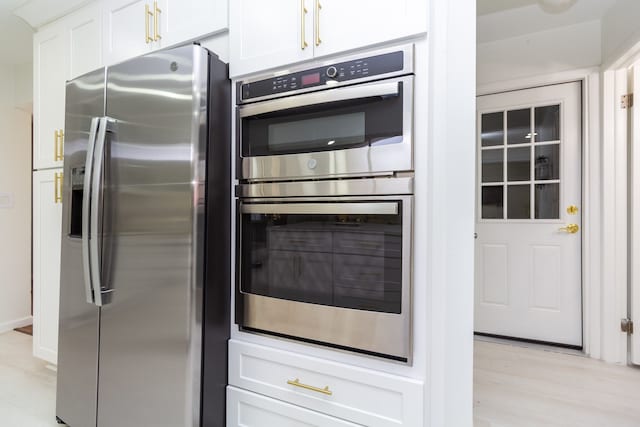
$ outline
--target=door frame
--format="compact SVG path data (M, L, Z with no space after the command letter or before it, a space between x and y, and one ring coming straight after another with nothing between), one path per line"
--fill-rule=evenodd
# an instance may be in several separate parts
M582 85L582 176L581 180L582 192L582 308L583 352L591 357L599 359L603 358L603 344L608 342L610 333L603 328L604 320L615 317L603 303L603 292L616 294L615 289L603 288L602 283L609 283L603 275L602 254L609 253L607 249L602 247L604 231L603 214L601 208L602 190L606 171L610 175L616 171L615 164L612 170L600 164L602 148L600 142L600 69L596 67L588 68L480 85L476 88L478 96L579 81ZM615 240L609 243L621 245Z

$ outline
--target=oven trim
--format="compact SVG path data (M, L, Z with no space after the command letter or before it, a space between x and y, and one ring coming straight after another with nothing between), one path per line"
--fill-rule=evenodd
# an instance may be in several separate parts
M402 83L402 143L379 146L370 146L337 150L264 156L243 157L242 106L236 108L236 140L238 164L237 171L237 178L242 180L259 181L297 180L380 175L390 175L395 172L410 171L414 170L413 153L413 116L414 94L414 75L408 75L366 85L395 84ZM290 100L287 98L274 101L265 101L271 103L277 101L283 108ZM253 104L246 107L259 111L261 104ZM338 92L343 89L330 89Z
M412 364L412 349L413 249L413 195L389 195L372 198L363 196L333 197L276 198L255 198L237 199L236 282L235 288L236 300L236 323L242 328L247 328L265 333L335 346L358 352L401 361ZM363 202L387 204L392 201L402 203L402 285L401 310L399 314L354 309L293 301L242 292L242 225L243 206L256 204L278 206L290 204L328 202L332 203L349 202ZM318 328L325 319L331 319L331 325L340 325L337 331L334 327ZM371 328L374 324L383 329L371 334ZM292 313L294 318L288 317Z

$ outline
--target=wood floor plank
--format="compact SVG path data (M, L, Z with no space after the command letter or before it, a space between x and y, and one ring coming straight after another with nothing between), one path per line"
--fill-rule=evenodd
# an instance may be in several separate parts
M476 427L529 426L640 427L640 368L614 365L576 355L514 345L476 340L474 362L474 418Z

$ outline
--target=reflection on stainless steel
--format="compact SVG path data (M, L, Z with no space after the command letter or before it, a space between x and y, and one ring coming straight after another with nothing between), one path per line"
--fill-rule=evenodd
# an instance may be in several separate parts
M402 143L369 146L329 151L305 152L291 154L242 157L239 172L239 178L251 181L264 180L280 180L341 177L356 176L370 176L378 174L389 174L399 171L410 171L414 169L413 160L413 76L406 76L389 80L388 84L397 88L398 83L402 83L403 88L402 107ZM326 94L354 88L342 88L304 96L322 97ZM269 102L278 102L284 106L288 102L295 102L296 96ZM243 144L241 126L237 126L237 143ZM253 105L238 107L240 112L244 108L258 108L259 103ZM238 122L242 124L242 119L239 115ZM330 97L326 102L331 102Z
M266 204L245 204L241 205L241 213L250 214L318 214L356 215L360 214L375 215L394 215L398 213L398 207L396 203L382 203L378 202L372 203L302 203L288 202L290 203Z
M62 276L60 314L61 322L60 335L57 416L72 426L200 426L202 383L211 388L217 399L208 403L219 413L225 402L219 396L224 387L204 381L202 372L205 214L208 147L221 152L220 162L210 166L211 170L227 170L220 141L228 146L228 133L222 127L208 140L212 124L228 122L228 83L225 66L200 46L187 46L152 53L79 78L67 84L67 154L64 171L70 176L83 176L83 187L65 180L65 202L63 210ZM217 361L226 358L226 350L223 345L208 356ZM214 333L225 342L224 318ZM82 216L77 213L71 192L81 202ZM216 201L230 194L217 188ZM93 299L82 290L93 287ZM223 277L210 270L207 274L225 281ZM223 221L211 227L230 227ZM82 232L71 233L71 223ZM209 180L228 189L224 182ZM209 107L221 110L209 113Z
M56 414L70 425L77 426L95 426L97 413L96 400L99 335L99 308L87 301L86 287L91 285L84 279L90 277L82 263L88 263L88 228L89 199L85 196L90 174L86 173L85 160L88 152L93 151L88 143L93 143L97 130L97 119L94 121L96 128L92 129L92 119L104 116L105 69L87 74L80 79L68 83L66 93L64 185L61 260L61 269L59 315L58 364ZM86 204L86 214L83 213L82 227L84 239L70 238L71 208L78 209L77 205L72 205L72 191L80 191ZM84 189L74 190L70 184L73 176L72 169L85 167L84 176ZM87 242L83 252L83 240Z
M256 198L267 197L291 197L342 196L379 195L404 194L408 195L413 194L413 177L400 177L394 178L347 179L335 180L262 183L241 184L236 187L236 196Z
M374 82L360 85L312 93L249 104L238 107L238 111L241 118L287 109L352 99L359 99L372 97L391 96L397 96L399 93L399 86L397 82Z

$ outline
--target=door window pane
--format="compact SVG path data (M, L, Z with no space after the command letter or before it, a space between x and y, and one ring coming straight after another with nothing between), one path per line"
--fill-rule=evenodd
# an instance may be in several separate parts
M535 180L552 180L559 179L560 159L560 148L559 144L553 144L551 145L535 146Z
M482 219L503 219L503 186L487 186L482 188Z
M535 219L559 219L559 184L555 183L551 184L535 184Z
M503 150L501 149L482 150L482 183L493 182L503 182Z
M530 181L530 163L531 151L530 147L519 147L517 148L509 148L507 152L508 161L507 168L507 175L508 181Z
M539 107L535 108L535 130L536 134L535 138L536 142L555 141L560 139L560 105L553 105L551 106Z
M525 185L508 185L508 194L507 217L509 219L530 219L530 184Z
M508 144L514 144L531 143L531 109L522 109L520 110L515 110L507 112L507 140Z
M504 133L503 112L495 112L495 113L482 114L481 125L481 144L483 147L488 146L503 145L504 137Z

